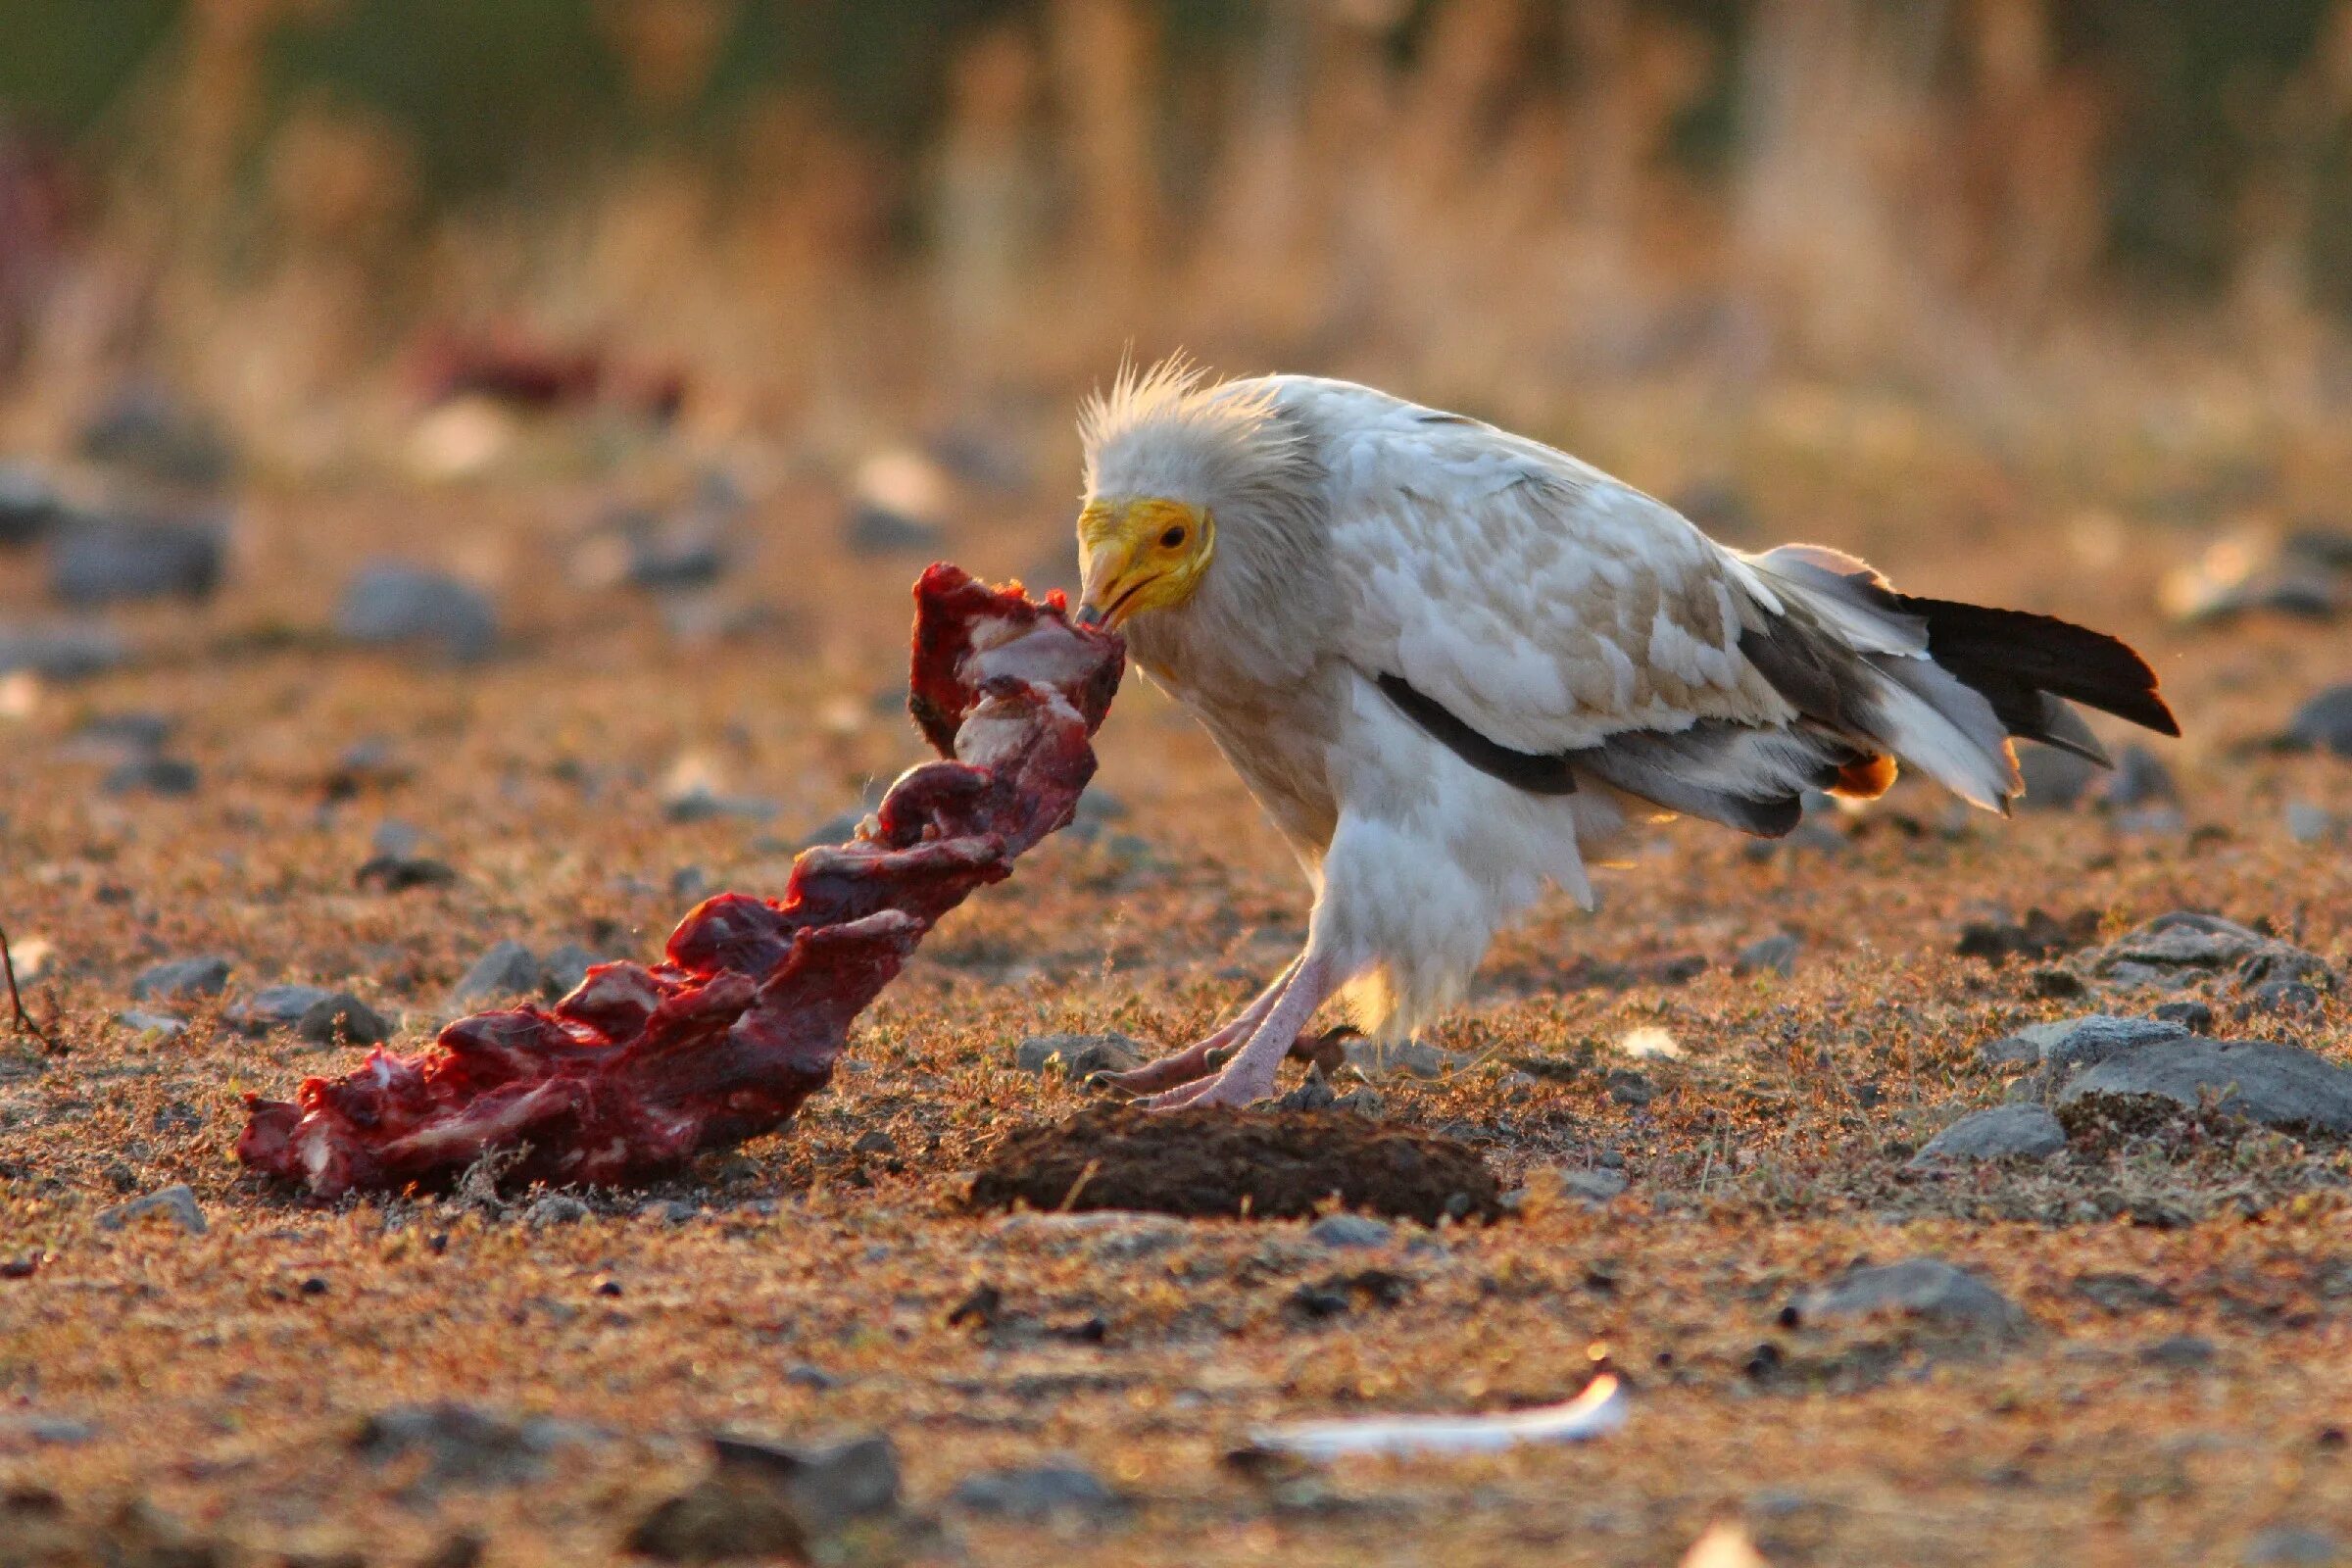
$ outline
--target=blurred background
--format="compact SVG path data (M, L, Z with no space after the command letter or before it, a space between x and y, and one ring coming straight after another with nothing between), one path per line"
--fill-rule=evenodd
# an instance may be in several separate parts
M317 627L318 578L345 583L335 634L479 654L616 584L656 594L668 633L692 647L779 626L825 629L865 583L895 640L911 566L939 553L1042 585L1069 580L1074 401L1120 363L1184 347L1219 370L1298 369L1350 376L1516 426L1617 469L1739 543L1813 534L1930 567L2030 527L2058 610L2343 608L2341 507L2352 450L2352 0L7 0L0 24L0 542L51 539L48 564L0 573L0 605L199 601L224 586L247 633ZM62 652L19 638L13 662L56 673L98 650L84 627Z
M688 442L752 441L776 461L844 462L906 428L1023 455L1120 356L1184 345L1222 369L1308 368L1379 380L1504 419L1615 444L1626 399L1745 419L1761 387L1801 381L1867 388L2011 445L2101 433L2181 445L2337 420L2352 391L2352 6L2337 0L14 0L0 10L0 394L19 441L52 439L130 375L200 407L262 468L314 473L400 455L447 470L499 445L478 427L416 449L416 406L477 385L507 403L652 416Z

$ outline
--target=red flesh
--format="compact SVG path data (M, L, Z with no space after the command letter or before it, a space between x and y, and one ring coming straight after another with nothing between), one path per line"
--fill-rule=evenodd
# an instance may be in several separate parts
M933 564L917 582L909 710L943 758L903 774L855 841L802 854L781 901L721 893L693 909L670 936L664 962L601 964L559 1004L478 1014L450 1024L427 1051L406 1057L378 1050L343 1079L305 1079L292 1103L252 1098L237 1152L247 1166L306 1187L315 1198L444 1184L488 1151L520 1150L512 1177L560 1184L623 1184L775 1129L829 1079L852 1021L896 975L929 927L976 888L1008 877L1017 855L1068 822L1096 762L1088 740L1106 712L1123 668L1123 646L1113 634L1070 624L1060 593L1033 603L1016 586L994 591L950 564Z

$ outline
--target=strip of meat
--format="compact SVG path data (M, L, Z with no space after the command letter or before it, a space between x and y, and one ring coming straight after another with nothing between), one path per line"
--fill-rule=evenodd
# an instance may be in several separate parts
M670 936L662 962L600 964L560 1004L477 1014L449 1024L426 1051L404 1057L379 1049L342 1079L305 1079L291 1103L253 1097L237 1152L244 1163L328 1200L348 1193L444 1185L488 1151L518 1151L513 1180L623 1185L775 1129L829 1079L853 1020L896 975L926 931L976 888L1010 876L1015 857L1068 821L1096 764L1090 743L1123 672L1124 646L1114 634L1071 624L1061 593L1032 602L1016 586L993 590L944 563L918 579L908 708L942 758L903 774L851 843L803 853L779 901L721 893L693 909Z

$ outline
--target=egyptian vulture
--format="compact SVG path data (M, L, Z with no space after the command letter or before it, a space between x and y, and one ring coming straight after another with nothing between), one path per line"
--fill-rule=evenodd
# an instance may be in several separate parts
M1204 1041L1117 1080L1160 1105L1257 1101L1320 1004L1339 995L1368 1037L1399 1040L1458 1001L1496 929L1553 882L1592 908L1587 858L1604 858L1633 824L1680 812L1770 838L1797 824L1804 791L1875 798L1907 762L1976 806L2002 811L2023 787L2008 738L2026 737L2107 761L2071 700L2178 735L2149 666L2120 640L2046 616L1905 595L1857 559L1797 544L1751 555L1718 545L1671 508L1563 453L1482 422L1339 380L1291 375L1214 382L1174 362L1119 380L1082 411L1086 496L1078 520L1084 621L1119 627L1139 666L1197 716L1300 859L1315 894L1305 950L1260 996Z

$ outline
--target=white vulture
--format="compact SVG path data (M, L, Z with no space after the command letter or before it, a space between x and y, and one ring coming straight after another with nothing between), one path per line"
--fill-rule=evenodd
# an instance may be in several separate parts
M1553 882L1591 908L1588 865L1638 822L1683 813L1770 837L1792 829L1806 790L1872 798L1908 762L1979 808L2001 809L2023 790L2009 737L2027 737L2107 761L2070 699L2171 735L2179 731L2146 663L2121 641L2051 617L1900 594L1859 560L1799 544L1751 555L1718 545L1667 505L1540 442L1344 381L1292 375L1215 382L1175 361L1120 379L1083 410L1082 619L1122 629L1137 664L1198 717L1299 858L1315 894L1305 951L1234 1019L1193 1047L1114 1080L1166 1105L1257 1101L1321 1003L1340 995L1372 1039L1401 1039L1458 1001L1497 928Z

